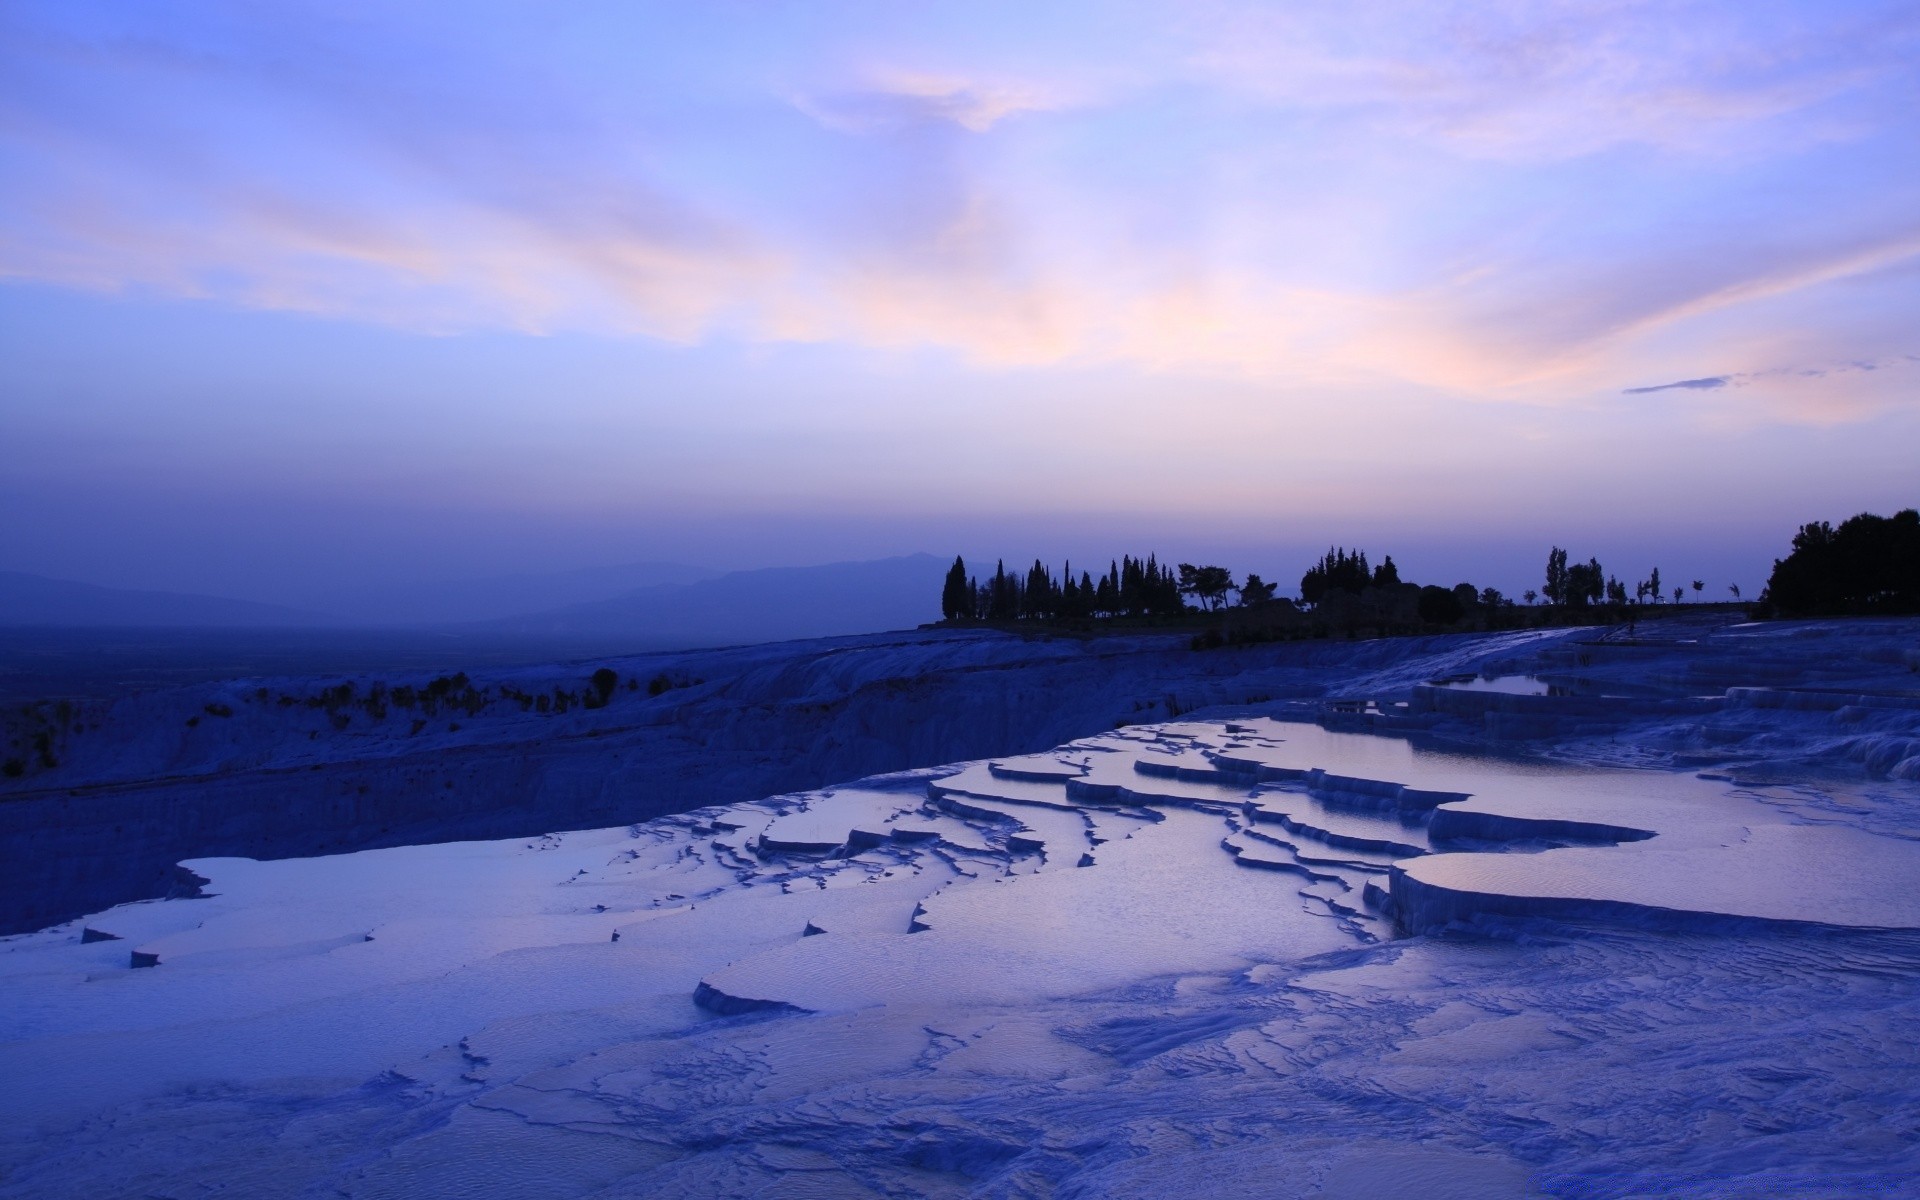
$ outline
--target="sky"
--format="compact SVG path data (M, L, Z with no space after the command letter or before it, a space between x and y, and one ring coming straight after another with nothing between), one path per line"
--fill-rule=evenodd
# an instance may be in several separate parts
M101 584L205 591L292 604L393 582L662 560L730 569L926 552L1087 559L1151 550L1294 580L1316 547L1358 543L1421 580L1533 587L1550 544L1634 578L1650 566L1755 590L1799 523L1920 503L1920 3L1274 3L589 2L0 0L0 566Z

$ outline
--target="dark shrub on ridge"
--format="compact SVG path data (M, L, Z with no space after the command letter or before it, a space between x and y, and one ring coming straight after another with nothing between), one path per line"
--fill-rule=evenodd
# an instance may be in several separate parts
M1459 596L1454 591L1433 585L1427 585L1420 588L1417 611L1421 621L1434 625L1449 626L1457 624L1465 615L1465 609Z

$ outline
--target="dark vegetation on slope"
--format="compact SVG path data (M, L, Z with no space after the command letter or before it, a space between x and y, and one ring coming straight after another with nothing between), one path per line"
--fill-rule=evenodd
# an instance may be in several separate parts
M458 718L505 712L564 715L571 710L603 709L620 693L644 692L649 698L704 682L681 671L658 671L648 678L624 677L610 667L599 667L576 689L559 685L533 692L508 682L476 686L465 672L437 676L420 684L342 681L299 695L261 685L238 696L242 708L306 710L322 714L331 731L386 731L413 739L444 721L449 732L459 732ZM58 767L69 743L99 728L104 706L63 700L17 705L0 713L0 781L15 780ZM184 729L198 728L204 720L229 720L235 717L234 705L211 701L182 719ZM316 741L322 730L315 728L308 735Z

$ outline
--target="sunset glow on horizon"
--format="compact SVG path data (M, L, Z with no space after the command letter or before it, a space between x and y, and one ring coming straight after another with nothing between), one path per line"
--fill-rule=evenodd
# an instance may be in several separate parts
M665 558L729 567L958 549L1056 557L1098 549L1243 552L1254 569L1284 570L1291 547L1353 540L1520 588L1548 542L1590 538L1601 553L1699 554L1694 567L1756 582L1797 522L1913 505L1920 468L1920 5L1786 3L1407 5L1192 3L910 6L872 4L88 5L0 4L0 431L7 567L116 585L214 590L283 602L338 571L396 578Z

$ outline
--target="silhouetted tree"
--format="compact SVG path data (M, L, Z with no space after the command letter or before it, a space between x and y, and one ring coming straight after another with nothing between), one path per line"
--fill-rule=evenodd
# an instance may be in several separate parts
M1375 569L1372 576L1372 582L1374 586L1381 587L1397 585L1401 582L1397 568L1389 554Z
M1597 559L1592 559L1587 563L1567 566L1562 588L1564 598L1563 602L1576 607L1583 607L1599 601L1603 594L1605 575Z
M1272 601L1277 588L1276 584L1264 582L1259 575L1250 573L1239 589L1240 603L1243 607L1257 607Z
M1057 589L1046 567L1037 558L1028 571L1020 602L1019 613L1023 618L1046 618L1056 615L1058 610Z
M1160 573L1160 580L1155 594L1159 605L1158 611L1163 614L1176 615L1186 611L1186 605L1180 594L1175 573L1170 569L1163 568ZM1226 577L1227 590L1232 590L1232 577L1229 572Z
M1776 561L1763 598L1788 615L1920 612L1920 511L1906 509L1889 518L1862 512L1834 528L1824 521L1804 525L1794 538L1788 558Z
M1070 606L1072 616L1079 618L1090 618L1097 613L1097 589L1089 572L1083 571L1076 593Z
M1208 611L1216 611L1225 601L1227 595L1233 588L1232 574L1225 568L1216 566L1196 566L1182 562L1178 568L1178 592L1196 597Z
M1696 579L1692 581L1692 589L1696 595L1696 602L1698 602L1698 598L1703 591L1704 587L1704 581Z
M1081 591L1079 584L1072 574L1069 561L1063 568L1059 607L1061 616L1071 620L1081 618L1087 615L1083 610Z
M1006 621L1017 619L1020 611L1018 581L1004 570L1004 560L998 560L996 566L996 572L989 586L989 599L986 614L989 620Z
M1529 589L1523 593L1523 597L1526 603L1531 607L1535 602L1538 597L1538 593L1534 589Z
M1138 563L1129 556L1123 556L1120 585L1120 607L1129 616L1145 615L1146 606L1143 564Z
M1551 604L1571 603L1567 591L1568 573L1567 552L1563 549L1556 546L1551 549L1547 566L1543 594Z
M963 558L957 556L946 577L942 595L942 619L952 620L973 618L974 614L973 589L969 582Z

